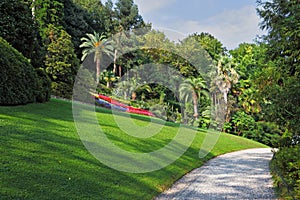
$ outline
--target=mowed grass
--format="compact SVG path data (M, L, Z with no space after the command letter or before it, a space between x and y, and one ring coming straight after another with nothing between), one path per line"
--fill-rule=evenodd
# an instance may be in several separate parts
M44 104L32 104L23 106L7 107L0 107L0 157L0 199L102 199L151 199L167 188L176 180L193 169L200 166L206 161L215 156L229 152L248 148L267 147L253 141L227 134L222 134L211 152L201 160L198 155L205 133L198 132L192 144L183 156L170 165L162 169L147 173L128 173L115 170L101 163L85 148L76 130L72 113L72 103L60 100L53 99L49 102ZM103 109L97 109L97 117L103 130L112 142L125 150L132 152L150 152L163 147L171 141L177 132L177 125L169 123L157 134L150 138L138 138L129 135L118 127L110 111ZM135 123L141 126L149 125L150 118L141 116L131 115ZM117 117L126 119L129 115L121 114Z

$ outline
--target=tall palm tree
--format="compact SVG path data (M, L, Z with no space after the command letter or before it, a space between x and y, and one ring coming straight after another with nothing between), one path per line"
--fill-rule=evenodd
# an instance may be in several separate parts
M221 56L219 60L218 60L216 64L217 68L217 74L213 82L217 87L222 94L223 95L225 106L224 104L224 109L226 113L225 120L227 122L229 122L230 118L231 108L232 104L233 103L228 101L228 94L232 86L233 85L237 83L239 79L239 75L234 68L235 65L234 60L227 56Z
M185 80L184 83L181 84L179 90L181 99L185 100L185 102L192 100L193 104L194 112L194 118L197 120L199 116L198 109L198 101L201 95L209 96L209 94L207 90L206 83L202 77L198 77L196 78L192 77Z
M229 91L232 86L232 85L237 83L239 79L239 75L238 74L234 68L234 63L232 59L231 59L227 56L221 56L217 63L217 76L215 80L215 84L217 85L219 89L223 94L225 104L227 104L228 95Z
M87 34L86 33L87 37L80 38L82 39L80 40L84 42L80 45L80 48L84 48L82 52L83 55L82 56L81 60L83 61L89 54L94 53L94 62L96 62L96 83L99 83L100 75L100 66L103 55L104 54L111 56L113 53L113 47L111 43L103 34L99 35L99 33L94 32L94 34Z

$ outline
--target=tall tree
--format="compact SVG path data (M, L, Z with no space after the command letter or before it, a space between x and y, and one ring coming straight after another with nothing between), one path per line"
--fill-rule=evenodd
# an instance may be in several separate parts
M214 60L218 60L220 56L225 54L226 50L226 49L221 42L212 35L208 33L203 33L203 32L199 34L197 33L192 34L191 37L193 37L196 41L200 43L201 45L207 52L211 57Z
M287 195L285 191L289 191L288 195L290 199L300 199L300 168L299 162L300 140L300 89L300 9L300 4L299 0L278 0L266 1L258 0L258 12L262 19L261 28L265 29L269 32L264 38L267 44L268 50L268 58L274 62L274 66L269 67L264 70L267 79L271 81L261 91L261 95L264 100L265 104L263 109L266 114L265 118L280 125L282 129L285 129L284 140L281 141L279 151L275 153L274 158L271 163L271 168L278 181L279 188L283 195Z
M220 59L216 62L217 72L216 76L213 81L212 84L216 86L223 96L224 102L225 109L226 115L225 120L227 123L230 119L230 115L232 106L231 104L234 102L229 102L228 99L228 94L233 84L235 84L238 82L239 76L235 69L234 68L235 64L233 60L230 57L226 56L220 56ZM217 91L214 95L218 95ZM216 99L216 96L212 98ZM219 103L215 103L216 106Z
M121 27L123 31L128 31L134 28L139 28L145 25L142 17L139 13L138 6L135 4L134 4L133 0L118 0L116 4L115 13L116 18L118 22L118 25Z
M280 0L266 1L258 0L258 13L263 20L261 23L261 28L268 31L268 35L264 38L269 45L268 52L270 59L275 59L281 62L281 64L285 66L280 69L287 72L291 75L299 75L300 65L299 66L300 56L300 42L299 38L300 24L300 4L299 0L292 0L284 1Z
M275 0L266 2L259 0L258 3L259 7L258 12L262 19L261 28L268 30L269 34L264 37L267 44L268 50L267 49L268 58L273 61L275 65L268 76L274 78L268 80L272 81L263 90L262 96L271 103L265 106L274 115L269 115L269 119L287 128L295 134L299 134L300 130L298 125L300 122L300 109L294 109L299 107L300 97L299 89L294 89L300 87L300 34L299 36L300 28L300 5L299 0L291 0L287 1ZM273 72L279 72L281 76L272 76L277 74Z
M42 49L39 43L38 37L39 31L38 33L38 28L34 22L32 18L30 7L29 3L22 0L0 0L0 11L1 15L0 26L0 36L4 38L7 41L16 49L29 59L30 59L32 65L36 68L40 68L43 64L41 58Z
M111 43L103 34L99 35L99 33L94 32L94 34L86 34L87 37L80 38L83 43L79 47L84 48L82 53L83 55L81 59L83 61L88 55L93 53L94 55L94 62L96 62L96 83L99 83L100 77L100 67L103 56L105 54L109 56L113 54L113 47Z
M34 8L34 18L38 24L40 29L40 33L42 38L45 39L47 38L47 29L49 24L52 24L56 26L56 27L63 26L64 22L63 20L64 18L64 7L63 0L36 0L32 1L32 8Z
M49 24L48 27L47 32L49 43L47 47L47 51L45 59L45 63L46 67L45 69L52 81L52 91L54 95L70 99L72 95L72 90L75 79L76 74L79 67L79 61L76 56L74 52L74 47L72 42L71 37L67 32L62 29L57 28L53 25Z
M78 58L82 58L82 51L79 47L81 43L80 39L85 36L86 33L90 33L94 31L98 32L102 32L105 30L99 25L95 26L95 20L94 22L95 15L91 14L82 4L74 0L64 0L64 29L71 35L73 44L75 48L75 52ZM99 7L95 7L97 8L101 11ZM96 26L99 29L95 29ZM97 23L99 20L98 18Z
M106 4L106 6L107 10L113 13L112 18L112 20L108 21L111 25L110 24L111 33L115 35L114 40L115 38L114 59L114 65L113 72L116 73L117 71L117 60L119 53L123 50L119 47L121 47L122 37L126 36L126 32L130 31L130 30L143 27L145 24L142 17L139 13L138 6L134 4L133 0L118 0L115 6L115 10L112 10L113 6L111 0L109 0ZM121 71L121 67L119 67L119 71ZM121 76L121 72L119 72L120 77Z
M260 79L259 75L262 69L265 64L264 58L265 52L265 45L251 44L244 43L239 45L239 47L235 49L230 51L231 56L232 56L236 63L235 69L238 73L240 77L238 83L234 85L231 91L232 95L237 98L240 108L244 110L248 114L252 114L261 112L261 108L258 97L258 89L257 80Z
M78 8L84 12L82 16L83 18L95 32L106 32L107 35L109 32L110 31L106 29L105 24L107 22L105 22L107 18L109 19L112 17L106 11L105 7L104 6L101 2L100 0L71 0ZM63 0L66 1L68 0Z

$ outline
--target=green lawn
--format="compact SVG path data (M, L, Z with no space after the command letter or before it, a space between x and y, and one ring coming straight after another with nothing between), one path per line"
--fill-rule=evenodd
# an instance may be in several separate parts
M246 148L265 147L264 145L242 138L222 133L214 149L203 159L199 159L198 153L205 134L201 132L197 133L194 141L186 153L174 163L160 170L148 173L135 174L117 171L104 165L88 152L79 138L75 128L72 113L72 103L53 99L49 102L44 104L32 104L23 106L7 107L0 107L0 153L1 157L0 176L0 199L129 199L151 199L167 188L176 180L194 168L201 166L205 161L217 155ZM176 124L167 124L158 135L148 139L139 139L129 136L119 129L108 110L98 109L97 116L99 121L108 137L117 145L129 151L136 152L149 152L160 148L167 144L173 138L177 128ZM134 115L135 123L142 125L148 125L149 118ZM126 118L126 113L119 116Z

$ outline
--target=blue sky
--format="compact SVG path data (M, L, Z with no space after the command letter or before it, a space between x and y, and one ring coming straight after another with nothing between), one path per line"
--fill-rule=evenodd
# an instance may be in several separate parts
M224 44L224 46L230 49L236 48L241 42L253 42L256 36L263 34L258 25L260 20L256 13L256 0L178 0L133 0L138 5L140 13L146 22L151 22L154 28L165 32L171 39L176 41L183 38L188 35L197 32L207 32L213 35Z

